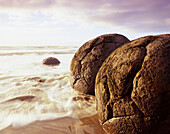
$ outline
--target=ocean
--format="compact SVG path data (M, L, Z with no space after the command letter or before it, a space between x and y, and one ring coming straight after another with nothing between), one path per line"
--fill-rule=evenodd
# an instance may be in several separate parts
M70 64L71 60L75 53L78 49L78 47L68 46L0 46L0 131L10 126L18 128L27 125L36 121L40 121L57 119L65 117L68 117L76 119L80 119L86 117L92 116L96 114L95 106L95 102L93 100L89 101L85 101L84 99L76 99L79 101L75 101L74 97L78 96L78 93L71 88L69 81L69 72ZM42 61L48 57L55 57L61 62L59 66L47 66L42 64Z

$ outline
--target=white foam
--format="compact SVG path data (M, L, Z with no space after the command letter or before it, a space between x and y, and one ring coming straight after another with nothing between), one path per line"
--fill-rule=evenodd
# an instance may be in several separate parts
M44 55L42 56L34 54L31 55L26 55L4 56L0 56L0 64L1 62L0 70L0 130L5 128L11 125L14 127L20 127L39 120L46 120L59 118L63 117L68 116L75 118L81 118L89 116L96 114L95 108L95 104L92 100L91 102L85 101L74 101L73 97L78 95L70 86L69 81L69 64L73 55L74 54L56 55ZM45 58L50 56L54 56L58 58L62 63L58 66L54 67L50 67L42 65L41 61Z

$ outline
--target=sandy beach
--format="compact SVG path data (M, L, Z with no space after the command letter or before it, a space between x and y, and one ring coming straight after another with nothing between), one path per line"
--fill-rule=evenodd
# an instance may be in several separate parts
M15 128L11 126L0 131L0 134L105 134L104 130L103 130L98 121L98 116L96 115L93 116L81 119L80 120L67 117L54 120L40 121L35 122L26 126L21 127L19 128Z

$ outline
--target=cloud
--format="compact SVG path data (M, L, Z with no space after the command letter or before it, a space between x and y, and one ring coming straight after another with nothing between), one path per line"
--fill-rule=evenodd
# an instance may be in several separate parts
M55 4L56 2L56 0L1 0L0 3L0 7L3 8L38 8L42 7L42 8L44 7L48 7Z
M170 18L166 18L165 21L166 24L169 25L170 25Z
M127 29L132 31L141 32L165 32L165 31L169 32L170 30L170 26L167 19L168 18L170 17L169 11L170 13L170 4L168 0L143 0L139 1L133 0L121 0L121 2L117 0L113 1L109 0L104 2L105 1L99 1L99 3L95 4L94 1L96 0L92 0L95 6L94 7L90 6L88 9L88 5L83 6L85 4L78 4L82 6L81 8L80 6L74 16L78 16L80 19L82 15L83 17L81 18L85 19L91 23L97 24L101 24L104 26L108 26L114 28L120 28ZM79 11L80 8L85 9L87 10L81 10ZM77 4L73 6L77 6Z
M109 27L113 29L117 29L140 32L170 32L170 25L169 20L170 16L169 11L170 13L170 4L169 0L127 0L85 0L0 0L0 8L6 10L4 9L12 10L10 9L21 10L27 10L30 14L24 12L23 14L23 20L21 15L17 19L17 15L10 15L13 23L14 21L31 23L32 22L48 24L62 23L69 24L76 24L83 25L85 24L95 26ZM27 19L24 15L27 14Z

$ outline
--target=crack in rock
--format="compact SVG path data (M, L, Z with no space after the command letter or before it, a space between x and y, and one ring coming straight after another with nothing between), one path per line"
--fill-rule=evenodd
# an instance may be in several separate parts
M154 112L155 111L154 107L159 107L159 103L161 99L159 96L162 91L167 90L166 85L164 90L159 90L165 85L162 83L168 83L168 73L166 73L169 67L166 62L166 57L170 57L167 54L167 50L163 52L162 51L168 48L169 38L170 40L170 35L162 36L149 36L140 38L124 45L113 52L104 62L102 66L98 72L96 79L96 90L95 88L96 96L96 103L106 104L96 108L98 109L99 116L101 123L108 133L112 132L113 134L115 131L116 134L120 132L127 133L131 132L132 133L141 133L152 130L148 124L146 123L151 120L146 121L145 118L149 115L150 118L156 118L153 120L157 120L158 116ZM154 68L154 64L156 66L154 70L146 70L149 72L144 72L143 69L148 69L146 68L151 58L152 62L154 63L152 68ZM159 82L154 82L154 88L150 87L153 83L149 83L144 78L149 79L148 74L151 75L153 80ZM107 90L110 91L105 91L103 84L103 76L107 75ZM143 92L141 84L142 81L146 81L147 88L147 92ZM131 103L134 105L128 105L124 102L120 102L126 98L127 96L130 100L126 103ZM109 94L110 97L109 100L105 100L103 94ZM111 116L103 116L103 113L107 113L109 115L109 112L114 115ZM141 93L138 93L138 90L134 95L134 90L136 90L141 87ZM134 118L130 118L131 121L128 120L128 117L134 116L138 115L134 121ZM152 103L138 103L141 101L148 102L153 99ZM121 124L125 126L120 126L121 122L118 118L123 118L124 120ZM150 98L146 98L146 93L149 93ZM161 81L159 78L163 76L164 80ZM159 60L154 59L156 55ZM126 131L125 129L131 129L130 131ZM110 87L108 82L112 83ZM139 121L139 125L135 122ZM165 74L167 75L161 75L161 73ZM143 80L139 79L143 77ZM149 107L150 104L153 107ZM158 78L156 80L153 78ZM115 108L115 103L117 105ZM110 107L108 110L108 105ZM127 108L129 111L126 111ZM126 124L129 123L129 126ZM132 107L132 111L130 110Z
M77 51L72 60L70 68L70 83L72 87L76 90L86 94L89 94L94 95L94 91L96 75L103 62L115 49L126 43L130 41L125 37L121 35L115 34L110 34L108 35L103 35L96 38L87 42Z

